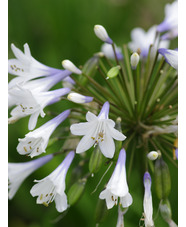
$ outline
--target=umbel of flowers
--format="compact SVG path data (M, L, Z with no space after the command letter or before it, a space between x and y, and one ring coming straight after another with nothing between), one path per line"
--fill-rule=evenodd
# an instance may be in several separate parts
M141 28L134 28L131 33L131 41L121 47L117 46L102 25L95 25L94 30L95 34L103 43L101 51L95 54L80 68L74 65L71 61L66 59L61 62L64 69L57 69L44 65L32 57L29 46L25 43L23 52L12 43L11 47L15 58L8 61L8 72L15 76L9 83L8 90L8 95L10 112L9 123L18 125L22 118L29 116L28 127L29 132L22 138L18 138L17 151L23 159L25 155L35 159L26 162L22 161L18 163L9 162L9 199L12 199L25 179L50 160L57 159L61 164L41 180L34 180L35 184L31 188L30 193L33 197L37 196L36 203L47 206L54 201L58 212L70 211L70 207L74 205L81 197L89 185L87 180L92 177L97 176L101 179L95 183L95 189L93 193L97 194L98 204L96 210L100 212L94 223L99 223L105 214L105 209L110 210L118 205L118 219L114 221L118 227L124 226L124 215L126 223L130 223L131 217L135 217L141 225L148 227L156 226L153 210L160 210L161 218L171 226L177 226L173 220L171 212L177 212L169 199L171 188L171 178L168 162L177 171L178 148L177 137L178 120L177 116L178 106L178 52L177 47L171 46L170 39L177 37L177 1L165 6L165 20L158 25L153 26L146 32ZM144 197L141 197L141 205L137 205L140 212L134 214L133 206L137 204L138 188L134 183L133 170L139 172L141 186L144 185ZM46 116L52 118L39 127L40 117L45 119ZM63 143L60 150L51 149L55 143ZM159 208L154 206L153 200L159 200ZM59 106L55 111L55 102ZM72 178L71 182L65 178ZM56 89L55 85L61 86ZM107 174L108 180L104 179ZM50 153L47 152L50 146ZM73 177L73 168L75 173Z

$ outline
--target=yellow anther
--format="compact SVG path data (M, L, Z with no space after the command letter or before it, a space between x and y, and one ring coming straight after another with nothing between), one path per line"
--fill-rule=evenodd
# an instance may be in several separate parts
M43 201L43 205L47 207L48 207L48 203L44 202Z
M25 152L28 152L26 147L23 147Z
M40 200L42 200L43 196L43 194L40 195Z

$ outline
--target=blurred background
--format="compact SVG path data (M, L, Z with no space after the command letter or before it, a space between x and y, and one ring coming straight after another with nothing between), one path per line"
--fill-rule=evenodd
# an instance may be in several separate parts
M130 31L136 27L141 27L146 30L155 24L159 24L164 18L164 7L166 3L170 3L173 1L163 0L101 0L34 0L30 1L20 0L9 0L8 9L8 16L9 34L8 47L9 59L14 57L11 51L10 44L13 43L22 50L25 43L29 44L31 50L32 56L41 62L49 66L57 68L61 68L61 61L68 58L78 66L82 65L96 52L100 51L100 47L102 43L95 35L93 30L94 24L100 24L105 27L109 35L113 40L119 46L130 41ZM26 179L13 199L9 203L9 227L41 227L60 226L69 227L83 226L91 227L96 226L96 222L94 221L95 209L100 191L96 191L92 196L91 193L95 188L106 168L101 173L96 174L94 178L89 179L83 196L80 201L71 208L64 217L56 211L54 202L47 208L41 205L36 205L36 198L32 198L29 191L33 185L33 180L43 178L56 168L63 158L59 156L54 159ZM142 179L138 171L134 169L131 176L130 183L131 185L130 190L134 201L125 216L125 226L131 227L138 226L143 210L143 188L141 184ZM23 118L13 125L9 125L9 162L19 162L26 161L29 159L21 156L16 152L16 147L18 143L18 138L23 138L28 131L28 118ZM170 162L166 160L169 165L171 174L171 179L173 179L171 193L169 197L173 211L173 220L177 222L177 172ZM115 206L109 213L104 222L99 227L116 226L117 218L117 209ZM169 226L163 222L158 211L158 200L153 190L154 215L156 226ZM48 154L59 150L64 141L60 141L62 142L47 149ZM39 119L37 127L48 120L46 119ZM67 190L68 186L70 173L75 166L74 163L67 177ZM53 106L54 110L59 108L59 103ZM106 183L109 176L105 176L104 183Z

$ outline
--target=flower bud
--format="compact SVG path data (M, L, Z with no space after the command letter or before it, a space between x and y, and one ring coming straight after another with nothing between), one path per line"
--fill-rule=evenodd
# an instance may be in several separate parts
M118 66L113 67L108 71L107 75L107 79L108 79L111 78L109 79L116 77L118 75L121 68L122 67L118 65Z
M63 60L62 63L62 67L63 65L64 69L68 70L73 73L77 74L81 74L83 72L75 66L71 61L67 60Z
M90 173L95 173L99 171L99 170L102 165L103 161L103 156L100 150L99 146L96 146L94 150L91 155L89 163L89 169Z
M147 156L148 159L153 161L157 159L159 155L160 154L156 151L152 151L148 153Z
M169 222L170 219L171 221L172 217L171 206L169 200L167 199L163 199L165 200L161 200L159 206L160 212L163 219L167 222Z
M94 31L97 37L103 41L104 42L111 44L113 44L113 43L112 39L108 36L106 29L101 25L95 25L94 27Z
M136 52L132 54L130 60L132 69L135 70L139 62L140 58L137 52Z
M71 206L75 204L80 198L82 195L84 191L87 179L85 178L78 180L77 182L72 185L67 194L68 200L69 205Z
M157 196L160 200L163 199L167 198L170 192L171 188L171 180L168 165L164 162L162 158L161 159L157 159L155 163L155 185Z
M67 99L75 103L88 103L92 101L93 99L93 97L88 96L84 96L80 94L73 92L71 92L67 97Z

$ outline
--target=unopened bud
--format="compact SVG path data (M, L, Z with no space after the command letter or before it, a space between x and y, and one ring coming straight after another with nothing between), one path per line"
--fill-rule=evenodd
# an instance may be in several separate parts
M87 179L85 178L78 180L78 182L74 183L69 190L67 194L68 200L69 205L71 206L75 204L80 198L82 195L85 188L86 183Z
M171 180L168 165L164 162L162 158L158 159L157 159L155 163L155 185L157 196L160 200L162 199L166 199L168 196L170 192L171 188Z
M75 103L88 103L92 101L93 99L93 97L88 96L84 96L80 94L73 92L71 92L67 97L67 99Z
M103 161L103 156L100 150L99 146L96 146L94 150L91 155L89 163L89 169L90 173L94 173L98 172L102 165Z
M160 154L156 151L152 151L147 154L148 159L153 161L157 159L159 155Z
M95 25L94 27L94 31L97 37L103 41L107 43L112 44L113 43L112 39L108 36L106 29L101 25Z
M140 58L138 54L138 52L137 54L136 52L132 54L130 60L132 69L135 70L139 62Z
M81 74L83 72L75 66L71 61L67 60L63 60L62 63L62 67L63 65L64 69L68 70L73 73L77 74Z
M121 68L122 67L118 65L118 66L113 67L108 71L107 75L107 79L108 79L111 78L109 79L116 77L118 75Z

